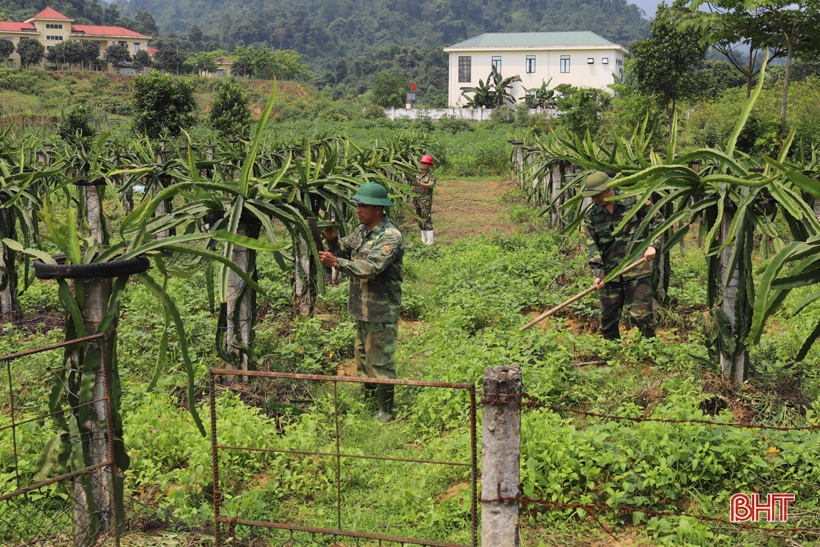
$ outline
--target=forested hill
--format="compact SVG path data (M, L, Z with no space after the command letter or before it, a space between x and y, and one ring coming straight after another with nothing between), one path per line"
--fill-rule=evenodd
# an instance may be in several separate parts
M212 39L224 48L261 43L279 49L293 49L303 54L315 72L334 68L339 59L370 55L391 45L439 48L485 32L590 30L614 42L625 45L649 35L649 22L641 17L640 9L624 0L132 0L123 10L135 14L143 8L152 14L162 34L172 31L185 35L194 24L203 31L205 40Z

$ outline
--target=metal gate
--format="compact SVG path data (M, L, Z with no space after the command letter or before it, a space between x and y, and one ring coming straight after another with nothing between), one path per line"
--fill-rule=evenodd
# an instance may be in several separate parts
M460 383L330 376L258 371L244 371L210 368L210 401L213 472L214 534L216 547L220 545L221 525L227 525L229 536L233 537L235 526L263 527L284 530L353 538L357 540L366 539L400 544L421 545L440 547L477 547L477 457L476 434L476 394L475 385L471 383ZM471 521L472 543L469 545L348 530L342 529L341 460L349 458L469 467L471 471ZM436 461L341 453L340 446L338 383L360 383L423 387L467 391L469 396L470 442L471 462ZM216 412L216 376L245 376L269 379L285 379L333 383L333 413L335 425L335 451L329 452L266 449L223 445L218 442ZM335 458L336 498L336 528L323 528L303 526L290 523L249 520L219 515L223 492L220 486L218 459L219 451L251 451L297 455L311 455Z

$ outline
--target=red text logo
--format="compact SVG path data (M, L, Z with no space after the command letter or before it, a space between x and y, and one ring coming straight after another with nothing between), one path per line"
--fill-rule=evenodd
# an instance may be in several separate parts
M762 518L767 522L786 522L788 518L788 504L795 500L795 495L790 493L776 493L766 495L765 500L762 496L754 494L734 494L730 499L730 521L735 522L745 522L750 521L757 522Z

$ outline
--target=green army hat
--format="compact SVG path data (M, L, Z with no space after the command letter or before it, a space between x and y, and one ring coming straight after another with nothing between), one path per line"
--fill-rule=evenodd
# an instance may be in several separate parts
M582 192L583 197L592 197L601 193L608 189L608 184L611 180L611 177L606 173L602 171L595 171L587 177L584 183L584 188Z
M352 202L356 203L360 203L368 205L373 205L391 207L395 204L389 199L387 191L384 187L376 183L367 183L362 185L351 199Z

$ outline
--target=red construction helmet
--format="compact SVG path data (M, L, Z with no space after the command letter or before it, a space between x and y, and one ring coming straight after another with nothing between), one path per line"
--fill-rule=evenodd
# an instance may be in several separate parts
M435 164L432 156L428 154L426 154L421 157L420 162L421 163Z

